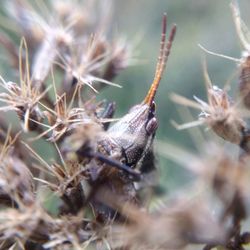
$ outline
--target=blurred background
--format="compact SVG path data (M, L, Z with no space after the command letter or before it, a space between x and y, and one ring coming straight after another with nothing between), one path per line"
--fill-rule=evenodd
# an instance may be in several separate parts
M170 99L170 93L177 93L193 100L193 94L206 102L206 92L204 82L202 64L204 53L198 46L199 43L211 51L234 57L240 58L242 49L236 32L228 0L191 0L187 1L179 0L113 0L113 7L112 30L114 35L121 36L134 46L132 56L138 60L138 64L130 67L122 72L115 82L122 85L123 89L115 88L106 88L98 98L117 102L116 117L120 117L126 113L130 107L142 101L153 79L159 48L162 14L167 11L169 31L172 23L177 23L177 33L168 62L167 67L156 97L157 115L159 122L159 128L157 134L157 141L187 149L192 152L201 151L203 143L211 138L223 146L229 147L235 150L233 146L226 144L211 132L207 131L205 127L194 128L182 131L178 131L171 125L170 120L174 120L178 123L190 122L197 119L199 111L185 108L173 103ZM185 185L192 179L192 175L174 161L168 159L156 150L157 159L160 170L160 183L164 190L176 189ZM209 75L215 84L222 88L229 80L231 84L231 96L238 98L235 89L237 82L237 67L235 62L206 54ZM247 11L250 6L249 0L239 0L242 18L250 28L250 17ZM0 69L2 75L6 76L8 71L5 62L1 60ZM44 158L48 157L50 151L46 148L37 147ZM4 1L0 1L0 7L3 8ZM176 153L169 151L169 155Z

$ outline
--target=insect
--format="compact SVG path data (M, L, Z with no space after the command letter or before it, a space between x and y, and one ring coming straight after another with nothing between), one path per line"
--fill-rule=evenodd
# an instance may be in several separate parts
M163 24L161 44L160 54L158 62L156 69L154 80L143 102L131 108L129 112L117 122L112 126L108 130L108 135L109 143L107 144L112 144L121 151L124 158L124 163L130 167L135 168L139 162L148 152L147 152L151 144L157 128L158 124L157 120L155 116L155 106L154 99L161 79L163 74L170 51L172 44L176 31L176 26L174 25L171 30L169 39L167 44L165 40L166 38L166 21L167 23L166 15L164 15L163 20ZM101 141L100 144L102 144L104 148L107 140L105 137L105 141Z
M165 13L162 22L162 34L161 39L160 52L156 68L154 80L144 100L139 104L131 108L129 112L107 130L106 136L98 140L97 145L97 155L101 154L105 156L103 159L96 157L90 161L89 166L90 172L97 172L97 177L91 183L91 185L99 188L94 188L95 194L90 201L97 215L101 216L105 220L110 217L114 216L113 211L100 201L98 195L98 190L104 190L120 197L124 201L134 202L138 204L134 180L129 179L119 168L111 168L107 166L114 165L109 161L119 162L133 169L138 169L142 175L142 180L144 179L143 174L155 170L153 163L152 145L158 125L158 122L155 113L156 109L154 99L168 59L176 31L176 25L172 26L168 40L166 41L167 18ZM109 160L105 162L105 157ZM93 152L92 156L96 155Z

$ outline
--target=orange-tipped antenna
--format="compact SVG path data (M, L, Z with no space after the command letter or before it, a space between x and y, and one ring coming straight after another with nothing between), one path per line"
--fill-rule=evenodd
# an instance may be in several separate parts
M162 23L162 31L160 47L160 51L156 68L154 79L152 84L143 102L144 103L150 105L151 105L154 99L157 90L164 71L168 57L169 56L173 41L175 36L176 30L176 25L173 25L173 26L170 32L169 38L167 44L166 42L166 38L167 18L166 13L164 13Z

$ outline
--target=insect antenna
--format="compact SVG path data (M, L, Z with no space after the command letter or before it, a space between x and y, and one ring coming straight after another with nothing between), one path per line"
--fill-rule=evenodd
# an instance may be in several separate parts
M162 23L162 31L160 47L160 51L156 68L154 79L152 84L143 102L150 105L153 101L158 87L165 69L168 57L169 56L173 41L175 36L176 30L176 25L174 24L170 32L169 38L167 44L166 42L166 38L167 18L166 13L164 13Z

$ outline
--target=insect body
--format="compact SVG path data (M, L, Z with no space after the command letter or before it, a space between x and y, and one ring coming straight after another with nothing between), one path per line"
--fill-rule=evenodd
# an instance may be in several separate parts
M155 116L155 106L154 99L162 76L164 71L176 31L176 26L174 25L171 30L168 42L166 42L166 26L167 22L166 15L164 15L163 20L162 35L161 42L160 53L153 82L143 102L131 108L129 112L117 122L110 127L107 131L107 135L98 141L98 151L119 162L133 168L147 172L151 172L147 168L155 169L153 165L148 163L150 159L153 139L158 126L157 120ZM118 196L124 201L132 201L136 200L136 191L134 186L134 182L117 169L105 167L105 162L101 169L99 165L99 178L97 178L98 182L102 181L101 188L113 193ZM111 210L105 210L101 204L95 199L93 206L97 211L99 213L106 216L106 212Z

